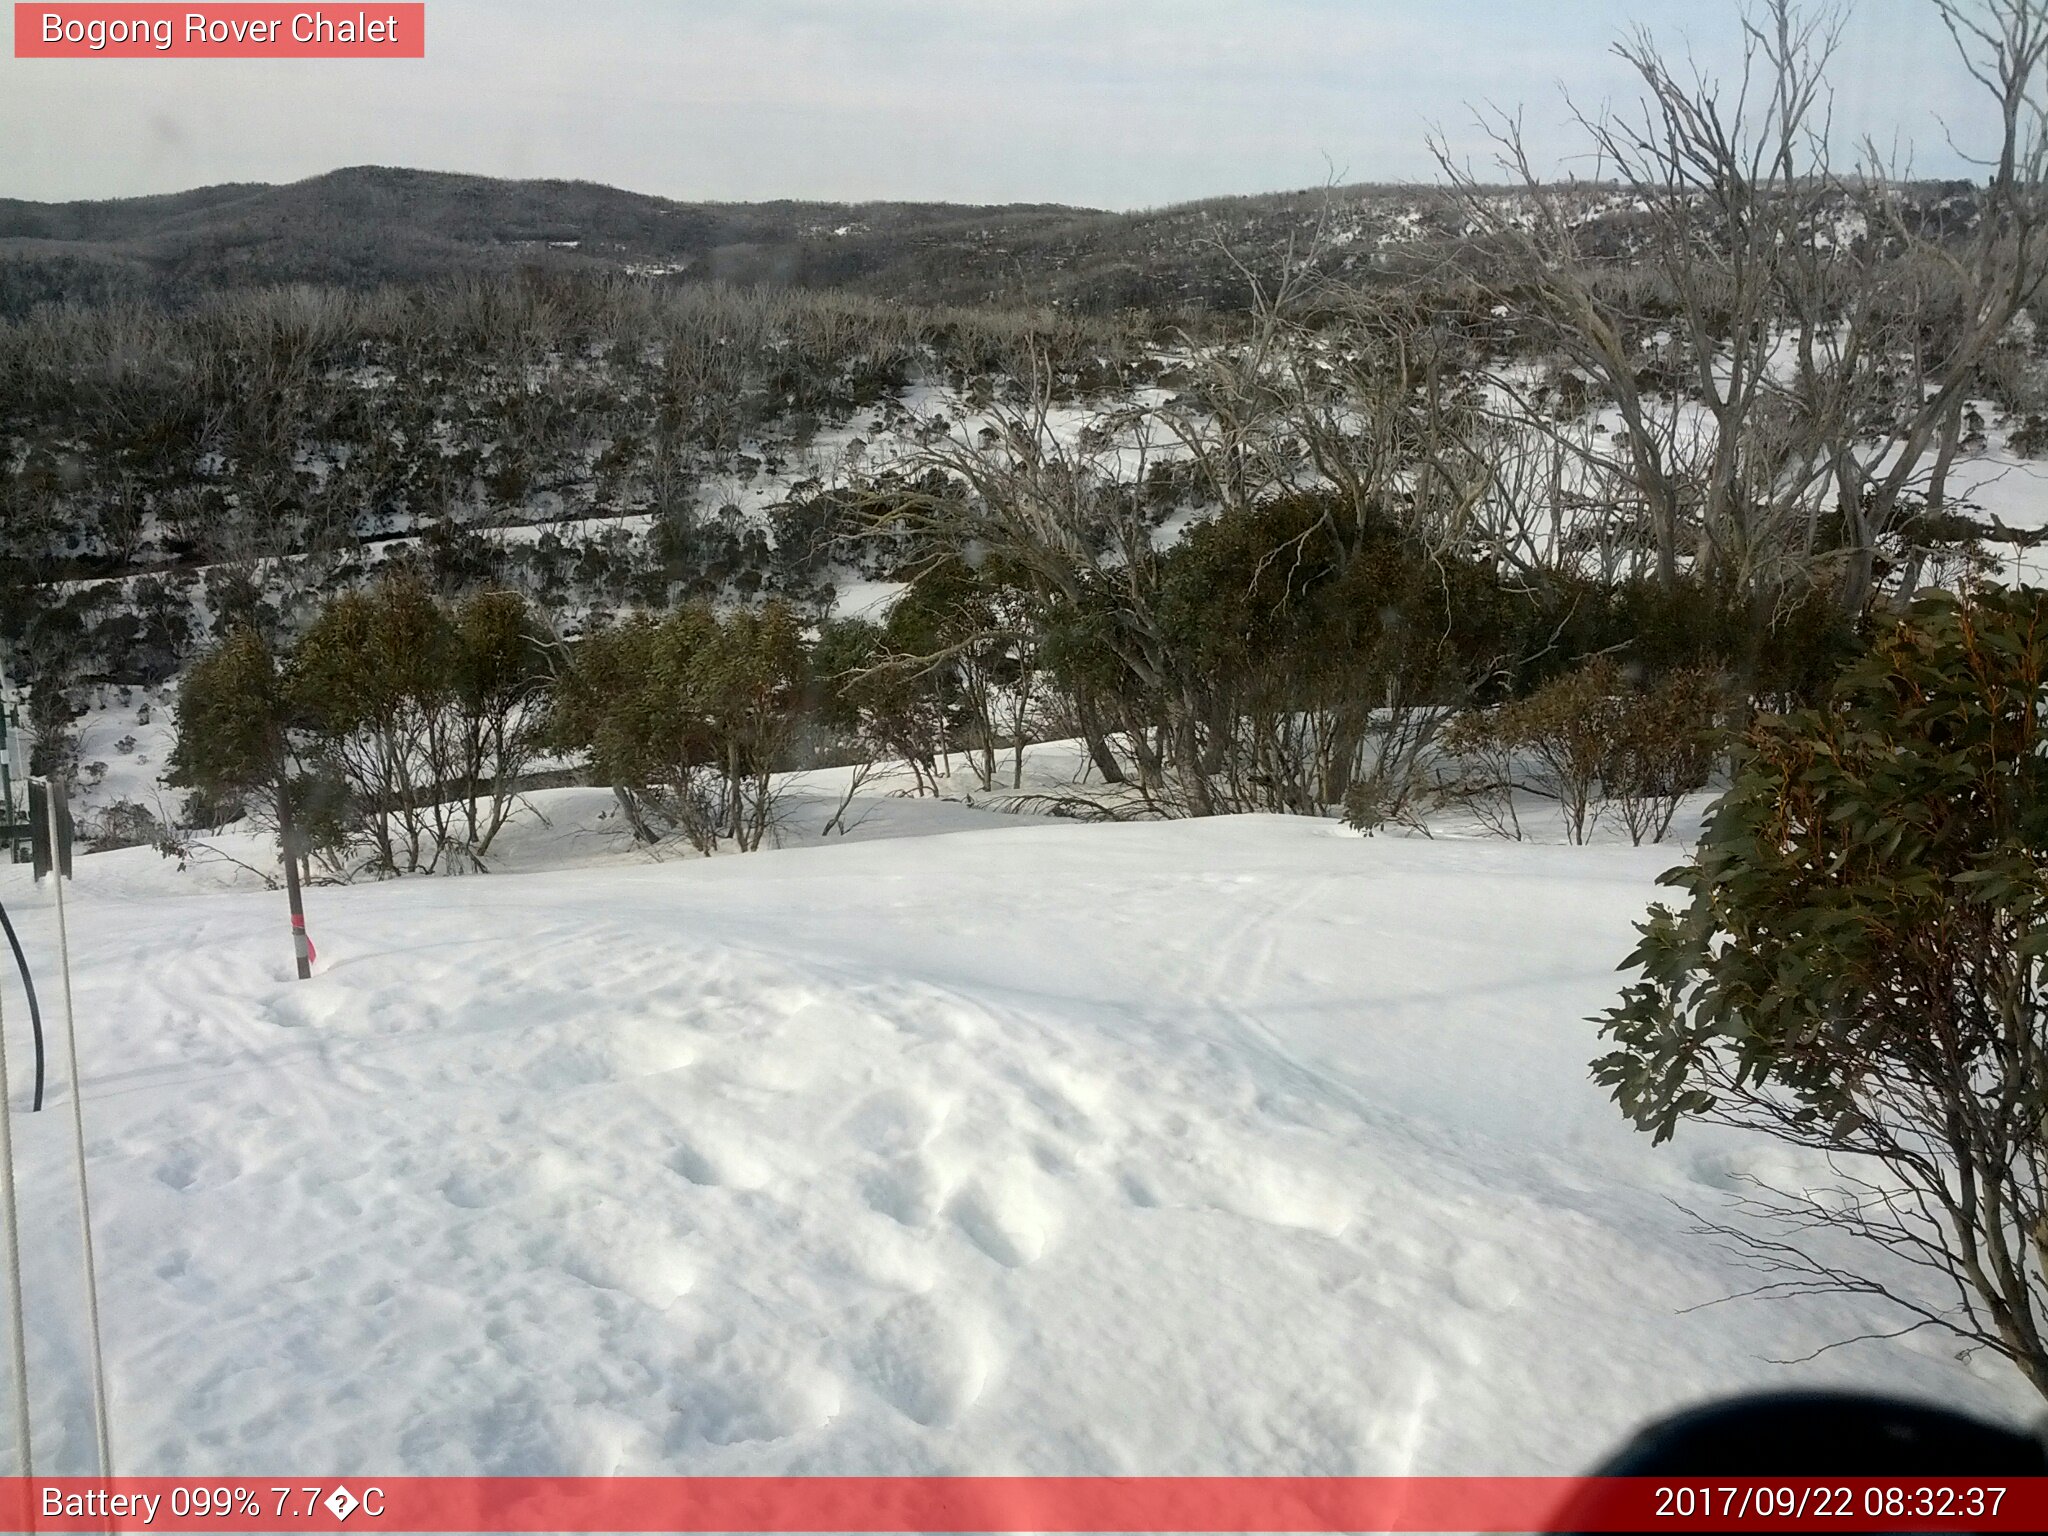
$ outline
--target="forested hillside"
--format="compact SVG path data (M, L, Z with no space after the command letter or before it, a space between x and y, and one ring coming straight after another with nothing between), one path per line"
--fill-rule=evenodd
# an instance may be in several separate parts
M232 185L113 202L45 204L0 200L0 314L19 315L41 302L129 297L182 306L219 289L297 282L360 288L517 271L658 277L677 283L841 289L914 304L1051 306L1103 315L1133 309L1246 311L1255 284L1281 281L1290 259L1346 279L1417 273L1459 255L1486 229L1442 189L1413 186L1352 186L1219 199L1127 214L1043 205L684 203L586 183L506 180L382 167L356 167L288 185ZM1623 189L1606 184L1577 192L1572 215L1614 250L1643 237L1639 211ZM1968 190L1929 184L1911 190L1915 209L1934 216Z
M2048 425L2040 323L2045 209L2019 115L1986 185L1901 182L1832 159L1809 98L1791 93L1747 139L1728 139L1652 54L1642 57L1665 140L1592 126L1607 181L1490 185L1446 156L1437 186L1332 188L1135 213L923 205L687 205L579 183L522 183L383 169L97 205L0 205L12 314L0 325L0 620L46 764L72 768L129 829L264 812L251 787L116 734L139 774L80 744L81 724L139 688L162 717L189 666L238 633L304 688L311 637L355 635L328 659L371 657L367 634L444 634L449 668L472 619L522 655L490 709L530 737L498 763L470 760L471 794L537 762L609 781L648 842L773 842L768 779L795 764L868 758L907 763L926 792L963 751L985 793L1031 741L1081 739L1099 791L1052 797L1072 815L1202 815L1245 809L1411 822L1448 803L1514 834L1516 795L1540 787L1581 837L1609 798L1635 838L1662 836L1677 798L1706 780L1713 732L1754 708L1816 698L1869 619L1925 585L2023 569L2048 511L2029 491ZM325 697L371 681L329 671L278 726L309 774L415 750L394 739L455 705L455 676L381 679L406 717L324 719ZM395 857L385 822L447 786L447 762L416 784L356 779L335 791L356 819L331 826L337 871L445 867L448 847ZM627 701L634 676L696 670L702 695ZM1527 166L1505 124L1498 165Z

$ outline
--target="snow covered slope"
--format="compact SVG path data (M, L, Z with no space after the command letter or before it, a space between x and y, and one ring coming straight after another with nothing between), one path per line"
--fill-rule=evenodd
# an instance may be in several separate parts
M1773 1365L1889 1321L1858 1301L1694 1307L1754 1282L1685 1227L1746 1172L1798 1173L1770 1144L1700 1133L1655 1151L1585 1079L1597 1010L1670 850L1355 838L1327 822L1245 818L1151 825L1017 825L715 859L313 891L321 973L292 982L276 894L157 895L147 849L87 859L71 909L120 1471L1236 1473L1541 1472L1582 1466L1642 1416L1716 1389L1851 1380L2014 1413L2028 1402L2011 1375L1923 1336ZM60 1113L23 1127L40 1446L51 1470L84 1470L92 1453L75 1318L75 1223ZM0 874L53 996L51 912L13 869ZM29 1064L12 987L6 1023L18 1099Z

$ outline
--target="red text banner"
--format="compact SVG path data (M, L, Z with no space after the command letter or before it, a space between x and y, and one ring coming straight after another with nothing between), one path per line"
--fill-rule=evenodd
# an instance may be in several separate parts
M19 58L423 58L425 54L425 3L316 4L224 3L211 4L15 3L14 10L15 55Z
M2037 1531L2048 1529L2048 1478L1887 1479L1715 1478L1033 1478L1025 1477L547 1478L273 1477L234 1478L0 1479L0 1527L10 1531L455 1532L1181 1532L1942 1531Z

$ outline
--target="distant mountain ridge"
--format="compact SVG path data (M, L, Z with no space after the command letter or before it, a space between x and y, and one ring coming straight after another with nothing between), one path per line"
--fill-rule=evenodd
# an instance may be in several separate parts
M1243 309L1255 280L1268 284L1311 252L1320 271L1352 281L1376 272L1435 271L1474 237L1470 217L1435 187L1369 184L1228 197L1129 213L1047 204L970 205L923 202L683 202L582 181L519 180L387 167L354 167L287 184L228 184L148 197L54 204L0 199L0 316L19 315L41 302L143 298L177 305L222 288L305 282L361 288L536 266L583 274L626 273L667 281L833 288L923 305L1055 305L1084 313ZM1579 183L1569 193L1593 246L1624 258L1637 238L1635 200L1613 186ZM1938 220L1959 184L1917 183L1922 213Z
M17 313L42 300L142 296L179 301L222 287L293 281L368 286L539 264L560 270L627 271L676 279L839 287L926 303L1057 303L1088 310L1228 302L1245 287L1238 257L1285 250L1306 234L1334 197L1355 212L1377 205L1386 228L1414 232L1414 204L1427 190L1358 188L1223 199L1136 214L1043 204L977 205L905 202L681 202L581 181L518 180L386 167L353 167L289 184L227 184L140 198L52 204L0 199L0 312Z
M98 268L107 286L137 284L184 292L256 282L312 281L364 285L540 263L568 269L658 268L751 280L801 281L801 250L809 243L879 235L891 239L964 221L1011 226L1088 217L1092 211L1041 205L993 208L914 203L684 203L581 181L517 180L382 167L355 167L288 184L227 184L156 196L55 204L0 199L0 262L45 267L60 288Z

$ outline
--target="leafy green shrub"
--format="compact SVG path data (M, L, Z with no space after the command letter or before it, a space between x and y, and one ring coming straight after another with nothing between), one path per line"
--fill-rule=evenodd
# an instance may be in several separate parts
M1354 830L1369 834L1386 825L1392 818L1387 787L1378 777L1355 781L1347 790L1342 805L1342 821Z
M1434 553L1389 516L1364 517L1331 498L1295 494L1251 507L1236 507L1198 524L1159 558L1155 612L1111 613L1093 628L1112 655L1136 649L1125 627L1154 638L1164 675L1150 681L1145 713L1173 720L1167 747L1176 774L1200 813L1246 810L1322 815L1335 805L1372 803L1383 816L1399 815L1411 798L1423 752L1441 722L1498 655L1515 650L1514 614L1497 576L1479 562ZM1360 802L1350 792L1360 780L1371 781Z
M368 590L344 595L326 606L294 649L279 657L253 630L241 629L189 667L181 692L172 782L197 791L200 811L235 802L267 807L289 782L303 838L339 868L344 850L367 851L370 868L388 874L479 869L515 805L519 779L539 739L546 668L524 600L512 594L483 593L449 609L414 575L401 573Z
M1696 857L1663 877L1684 901L1653 909L1627 965L1642 973L1600 1022L1614 1049L1593 1066L1626 1115L1661 1143L1689 1119L1739 1126L1837 1155L1838 1190L1764 1190L1750 1203L1791 1226L1755 1243L1780 1292L1836 1287L1889 1298L1918 1326L1939 1326L2006 1357L2048 1394L2048 913L2048 593L2027 589L1921 599L1876 637L1824 706L1753 722L1732 785L1712 810ZM1841 1227L1954 1284L1953 1305L1826 1264L1781 1236L1803 1224Z
M795 614L780 602L722 617L707 604L690 605L659 620L641 614L592 634L578 646L571 670L556 692L550 729L559 746L589 752L595 772L613 787L637 834L650 842L676 831L707 855L729 840L744 852L762 847L775 827L775 772L785 766L806 706L808 667Z
M309 763L290 671L255 630L240 627L188 667L179 690L177 732L169 764L168 783L191 791L183 816L192 825L220 825L243 813L263 828L276 830L298 866L314 858L334 868L340 863L347 835L333 816L306 817L313 781L324 776L316 758ZM174 834L166 834L159 849L185 857ZM290 836L286 838L286 811L292 812Z
M899 759L910 769L918 794L938 791L938 756L947 741L950 680L925 669L901 664L905 646L921 623L922 608L913 607L901 617L893 609L887 626L861 618L832 620L823 626L811 656L817 714L823 727L855 742L867 756Z
M442 604L418 575L402 571L371 588L334 599L301 639L293 658L292 685L300 717L346 788L342 813L371 852L372 867L387 873L480 870L515 804L518 780L537 745L543 713L539 699L547 674L524 600L506 593L479 593L453 609Z
M170 760L169 783L192 790L215 802L232 801L276 790L287 757L288 691L271 650L253 629L234 629L222 643L189 665L179 691L177 734Z
M1857 629L1828 585L1804 584L1746 594L1717 583L1688 579L1671 584L1640 577L1605 586L1578 578L1552 575L1538 605L1557 642L1548 663L1529 668L1519 682L1523 691L1568 669L1572 656L1609 655L1642 679L1656 679L1691 669L1723 674L1768 708L1814 703L1825 698L1838 671L1857 653Z

